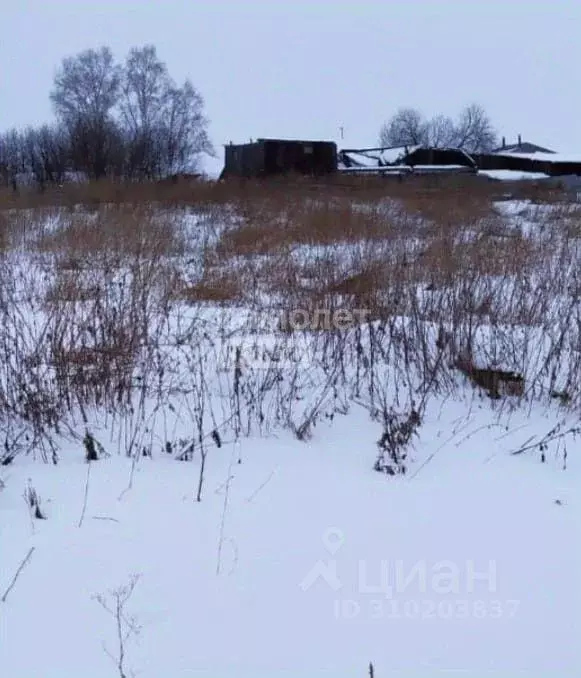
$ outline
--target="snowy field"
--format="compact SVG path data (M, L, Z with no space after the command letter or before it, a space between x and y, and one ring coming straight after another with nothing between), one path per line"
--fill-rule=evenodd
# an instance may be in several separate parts
M576 292L561 284L561 276L574 282L577 258L574 208L558 213L568 247L551 244L549 263L524 276L495 270L479 278L471 292L489 301L485 311L459 317L458 292L439 282L432 293L410 273L397 313L340 331L279 334L274 323L283 294L264 282L273 253L214 260L225 235L238 228L239 217L224 209L216 218L190 214L177 228L188 251L156 251L155 261L137 255L114 267L100 254L80 268L66 268L76 239L53 245L67 217L51 215L42 225L42 247L28 229L3 253L1 289L2 330L0 520L0 671L6 678L143 678L295 676L365 677L405 676L581 676L581 469L577 386L579 333ZM352 275L358 262L393 257L402 244L394 239L384 243L341 242L337 247L300 242L285 254L294 267L302 265L296 289L303 290L315 265ZM526 389L516 397L491 398L450 364L449 347L436 348L439 328L472 342L475 362L524 373ZM551 208L515 202L496 204L493 222L535 252L546 252ZM244 280L244 297L231 304L195 299L211 268L222 276L229 270ZM427 242L421 228L405 237L410 253ZM260 332L252 324L266 298L277 301L261 317ZM250 338L263 353L259 359L243 346ZM546 304L536 292L548 289L547 278L554 284ZM468 227L460 246L470 248L474 233ZM299 346L302 360L288 357ZM251 269L256 286L245 283Z
M457 401L434 407L414 451L415 477L389 479L370 470L369 455L381 430L357 409L321 427L308 446L286 435L266 440L248 440L210 452L205 498L196 504L197 463L183 465L160 457L140 461L128 493L131 461L115 458L93 464L84 519L80 527L87 473L80 448L67 450L67 461L55 467L25 464L9 473L8 487L2 494L2 583L6 585L30 547L36 550L3 607L2 662L8 676L108 676L116 671L102 644L116 653L116 622L93 598L128 583L135 573L141 577L126 607L142 631L127 643L127 664L144 676L231 675L364 675L368 661L373 661L378 675L437 675L444 669L462 669L471 676L517 673L574 676L579 665L579 506L579 462L572 453L568 470L553 449L544 466L537 454L509 455L532 436L540 439L553 422L547 411L513 417L504 422L485 407L472 410L469 403ZM29 481L39 491L48 520L30 522L20 493Z

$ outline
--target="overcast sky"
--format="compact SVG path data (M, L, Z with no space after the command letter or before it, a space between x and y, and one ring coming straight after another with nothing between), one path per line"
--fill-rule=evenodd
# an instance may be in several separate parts
M0 128L50 121L52 114L48 97L55 69L62 58L87 48L108 45L122 59L130 47L153 43L175 79L190 78L205 98L211 137L222 158L221 144L264 136L332 139L344 146L368 146L376 144L381 123L402 106L415 106L426 114L439 113L454 114L465 104L475 102L484 105L501 135L512 141L520 132L524 138L559 151L581 152L581 0L290 0L0 0Z

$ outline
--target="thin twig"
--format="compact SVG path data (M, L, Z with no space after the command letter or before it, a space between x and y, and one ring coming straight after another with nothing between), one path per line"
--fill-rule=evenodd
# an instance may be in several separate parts
M10 584L0 600L4 603L8 595L14 586L21 572L28 562L32 555L36 547L31 547L26 556L18 568Z
M78 525L79 529L81 527L83 522L87 506L89 486L91 467L91 461L88 461L86 480L84 493L84 497L82 510Z
M233 477L232 473L231 473L234 462L234 454L237 446L233 446L229 464L227 480L225 486L223 509L221 519L219 539L218 548L217 559L216 574L219 575L221 566L221 557L224 537L225 521L228 503L230 484Z
M573 435L574 436L579 433L579 427L572 427L567 430L559 433L552 434L550 433L537 442L531 444L527 444L511 452L511 455L515 456L534 449L538 449L540 445L546 445L547 443L559 440L569 435Z
M270 474L266 480L250 495L246 500L247 503L251 503L257 495L270 481L274 476L277 470L278 469L274 469Z

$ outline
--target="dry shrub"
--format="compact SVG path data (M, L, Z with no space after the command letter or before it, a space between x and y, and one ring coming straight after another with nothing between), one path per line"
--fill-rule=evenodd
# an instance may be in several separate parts
M209 302L222 303L239 301L243 298L244 292L243 286L239 278L231 273L227 272L214 272L206 271L202 279L194 283L189 283L182 282L177 284L173 294L174 298L185 301L188 303Z
M456 227L477 224L486 219L494 218L495 214L490 195L470 194L470 200L466 200L466 195L461 192L431 191L419 191L415 194L404 198L402 202L411 214L416 214L429 222L438 225L447 225Z
M0 252L4 252L8 249L10 241L10 223L7 217L0 211Z
M71 209L79 205L95 208L102 206L149 206L170 207L175 208L188 206L221 205L233 202L239 203L246 199L253 200L272 193L270 185L246 180L231 180L227 182L218 182L190 176L158 181L126 181L111 179L94 180L83 182L68 182L60 186L46 186L43 191L33 186L25 187L16 192L6 188L0 188L0 209L34 209L54 207Z
M80 265L105 255L120 259L139 256L152 259L183 254L186 248L184 236L179 230L175 220L165 219L150 208L136 209L125 206L119 208L103 207L92 213L78 210L63 220L56 229L40 238L37 247L40 252L56 255L61 261L76 262Z
M218 256L226 257L256 255L273 253L290 244L288 233L284 225L271 222L254 222L224 232L216 249Z
M72 303L92 301L98 300L102 294L102 288L97 284L91 284L81 280L75 276L68 275L78 269L72 268L68 268L64 274L57 277L56 281L46 290L44 299L46 304L51 306L66 303Z
M55 371L57 385L64 399L70 403L75 401L83 406L94 404L117 403L130 402L137 351L136 345L117 343L109 345L66 349L62 346L55 347L52 356L52 365Z
M360 298L367 296L371 296L375 290L380 289L385 285L386 280L383 269L378 265L368 267L368 268L360 272L347 277L331 286L328 291L339 295Z
M537 261L538 252L534 243L515 232L511 237L498 237L484 233L467 241L457 240L454 233L443 233L440 237L432 238L417 254L412 265L413 275L416 279L437 287L452 285L460 277L486 276L503 277L518 275L531 268Z
M367 205L364 206L346 199L333 199L322 197L315 199L311 196L304 196L291 204L285 199L265 201L251 210L246 209L242 210L243 222L225 231L218 246L218 250L221 256L244 256L276 253L298 245L325 246L362 240L389 239L394 233L393 225L382 209Z

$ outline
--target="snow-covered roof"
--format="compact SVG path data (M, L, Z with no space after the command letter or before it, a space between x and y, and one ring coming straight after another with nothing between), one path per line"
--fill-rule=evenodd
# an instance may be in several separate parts
M538 180L549 179L549 175L543 173L531 172L526 172L518 170L479 170L478 174L483 176L502 181Z
M553 150L530 142L520 141L519 143L507 145L494 149L493 153L497 154L532 153L536 154L539 153L554 153Z
M344 154L354 166L363 167L377 167L380 166L379 157L374 155L363 153L357 153L348 151L350 152L344 152Z
M581 153L574 155L555 153L514 153L510 152L506 153L500 153L494 154L500 156L505 155L512 158L518 158L534 160L543 162L560 163L581 163Z
M388 149L384 149L380 152L380 156L383 162L390 164L395 164L407 155L414 152L420 148L419 144L412 146L402 146Z
M393 166L355 166L347 167L342 164L339 165L339 170L347 174L350 173L357 174L355 173L384 174L398 174L411 172L412 168L408 166L397 165Z
M340 152L348 157L354 165L362 167L379 167L387 165L394 165L402 161L408 154L417 150L421 146L401 146L390 148L350 149L344 149Z
M407 165L369 166L358 166L346 167L340 163L339 170L346 174L382 174L387 175L391 174L395 175L400 174L419 174L474 173L473 168L462 165L416 165L412 167Z

